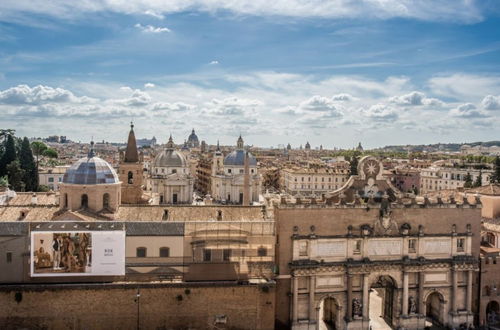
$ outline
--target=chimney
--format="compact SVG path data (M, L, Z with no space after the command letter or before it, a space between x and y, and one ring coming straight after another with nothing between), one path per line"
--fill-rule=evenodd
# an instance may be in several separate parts
M37 195L36 193L33 193L31 199L31 203L32 205L36 205L38 204Z
M246 206L250 205L250 192L249 163L249 158L248 151L245 151L244 166L244 177L243 198L243 205Z

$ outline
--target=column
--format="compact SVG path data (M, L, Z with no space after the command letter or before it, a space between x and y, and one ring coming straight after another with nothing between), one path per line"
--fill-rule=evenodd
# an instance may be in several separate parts
M352 274L347 274L347 313L346 318L347 322L350 322L352 319Z
M315 301L314 296L315 298L315 276L311 274L309 282L309 319L310 323L315 323L316 319L316 314Z
M293 324L297 324L298 320L298 277L294 276L293 279L293 297L292 306L293 320Z
M473 271L471 270L468 271L467 282L467 297L466 306L467 312L471 313L472 311L472 295L473 275Z
M407 316L408 314L408 288L409 276L408 272L404 271L403 274L403 297L402 310L402 314L403 316Z
M420 270L419 276L419 280L418 299L418 307L419 305L418 311L420 315L424 315L426 314L424 298L424 284L425 274L421 271Z
M363 320L368 321L369 319L369 313L368 309L369 305L369 284L368 280L369 274L363 274L363 306Z
M457 313L457 301L456 297L458 292L457 284L458 286L457 271L454 267L452 270L452 286L453 284L452 291L452 313L455 314Z

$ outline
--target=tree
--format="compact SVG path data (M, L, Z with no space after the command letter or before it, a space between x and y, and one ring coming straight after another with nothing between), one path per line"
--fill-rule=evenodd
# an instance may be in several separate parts
M27 137L24 137L23 142L22 140L21 148L19 156L20 166L24 171L23 182L25 183L25 187L26 191L37 191L38 185L38 172L33 155L31 148L30 143Z
M39 158L47 148L47 147L43 142L39 141L35 141L31 143L31 148L33 152L36 157L36 168L38 172L39 166Z
M474 183L474 187L481 187L482 185L482 171L480 171Z
M468 172L465 178L464 187L465 188L471 188L473 185L472 178L469 172Z
M4 176L7 172L7 167L11 162L16 160L16 150L14 138L12 135L8 135L6 140L5 141L5 150L0 160L0 176Z
M56 150L51 148L47 148L47 149L43 151L43 156L50 158L58 158L58 154Z
M350 161L350 175L357 175L358 173L357 169L358 165L358 157L357 157L354 155L353 155Z
M496 156L493 163L494 165L494 171L490 179L490 182L493 183L500 183L500 157L498 156Z
M23 181L24 171L20 166L19 161L15 160L8 164L7 166L8 180L12 189L15 191L24 191L24 189L25 185Z

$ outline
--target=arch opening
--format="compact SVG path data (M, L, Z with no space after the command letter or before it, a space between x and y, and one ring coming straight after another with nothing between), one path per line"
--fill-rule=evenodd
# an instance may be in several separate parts
M431 326L442 327L444 324L444 299L442 295L438 292L431 292L427 297L425 301L426 321L426 325Z
M84 208L88 208L88 196L87 194L83 194L81 197L81 207Z
M500 307L498 302L494 301L490 301L487 305L486 308L486 312L487 324L490 326L496 325L500 325Z
M335 298L331 297L326 297L321 301L319 311L319 329L324 330L332 330L341 329L339 321L339 306Z
M133 184L133 175L132 171L129 171L128 174L128 184Z
M396 291L396 282L391 276L383 275L378 277L376 282L372 284L369 294L369 309L370 327L373 329L392 329L394 312L394 306Z

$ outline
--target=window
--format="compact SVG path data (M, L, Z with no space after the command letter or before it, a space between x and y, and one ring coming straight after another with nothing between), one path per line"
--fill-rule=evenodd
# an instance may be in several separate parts
M223 211L219 210L217 212L217 220L220 220L218 221L222 220L222 212Z
M136 257L141 258L147 257L147 248L143 247L138 247L136 250Z
M409 253L416 253L416 239L410 239L408 242L408 249Z
M223 261L230 261L231 253L232 252L231 249L223 249Z
M261 257L267 256L267 249L264 247L259 247L257 253L258 251L258 256Z
M87 194L83 194L81 197L81 207L83 208L87 208L88 206L88 198Z
M168 210L164 210L163 217L162 215L162 220L168 220L169 215L169 211Z
M128 184L133 184L133 174L130 170L128 173Z
M105 193L103 196L103 208L109 208L110 204L109 206L110 201L110 197L109 193Z
M353 253L356 254L361 254L362 240L356 240L354 246L354 248Z
M48 180L48 182L54 182L54 178L53 177L49 177Z
M58 180L58 182L62 182L62 177L59 177Z
M457 240L457 252L464 252L465 250L465 240L464 238L460 238L458 239Z
M12 252L7 252L6 255L6 261L7 263L11 263L12 261Z
M308 256L308 242L306 241L303 241L299 242L299 256Z
M203 252L203 260L204 262L208 262L211 261L212 256L212 252L211 249L204 249Z
M169 247L161 247L159 250L159 256L163 258L170 257L170 251Z
M232 173L230 168L229 170L228 168L228 172L229 174Z
M239 171L240 174L243 174L244 172L243 168L242 170L241 168Z
M172 169L172 174L173 174L177 173L177 169Z

